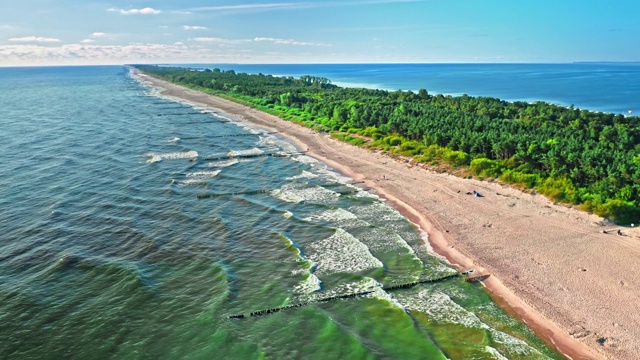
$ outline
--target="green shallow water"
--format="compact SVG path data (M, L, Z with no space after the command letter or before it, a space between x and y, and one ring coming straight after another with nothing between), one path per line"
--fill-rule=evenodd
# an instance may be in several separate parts
M523 325L498 308L480 285L466 283L459 278L384 292L383 287L442 277L456 272L420 245L423 235L394 209L321 163L298 153L297 149L283 139L204 108L160 98L131 78L121 66L70 68L0 69L0 113L3 125L0 142L0 230L0 357L12 359L160 358L221 359L517 359L560 358ZM248 316L251 312L300 304L304 305L257 317ZM237 314L247 315L241 319L228 319ZM282 157L262 156L278 152Z

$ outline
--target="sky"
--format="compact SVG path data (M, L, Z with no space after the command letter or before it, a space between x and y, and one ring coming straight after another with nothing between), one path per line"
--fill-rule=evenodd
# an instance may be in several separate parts
M556 63L590 61L640 61L640 0L310 0L306 1L288 0L164 0L95 1L91 0L0 0L0 66L154 63L498 63Z

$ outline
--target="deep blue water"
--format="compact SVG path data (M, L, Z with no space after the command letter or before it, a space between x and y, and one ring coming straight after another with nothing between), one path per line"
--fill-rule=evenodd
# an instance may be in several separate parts
M424 235L386 203L324 165L304 155L285 140L211 109L162 98L130 76L126 67L0 68L0 358L19 359L165 358L246 359L258 358L443 359L491 358L536 359L556 356L523 325L506 315L477 284L466 283L460 278L390 291L381 288L456 273L422 245ZM305 305L269 315L230 321L229 316L295 304ZM325 302L316 300L362 292L366 295Z
M429 93L496 97L507 101L545 101L566 106L573 104L578 108L598 111L627 114L630 109L635 114L640 114L640 63L577 63L575 64L342 64L321 64L317 65L305 64L248 65L244 64L188 64L183 66L198 68L210 68L217 67L224 70L233 70L237 72L258 73L299 77L303 75L323 76L340 86L363 87L391 90L413 90L426 89Z

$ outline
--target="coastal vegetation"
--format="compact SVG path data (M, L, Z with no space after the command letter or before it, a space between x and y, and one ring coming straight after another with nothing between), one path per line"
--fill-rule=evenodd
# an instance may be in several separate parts
M631 223L640 221L640 117L595 112L541 102L510 102L488 97L431 95L424 88L416 93L409 91L390 91L359 88L343 88L333 85L329 79L311 76L296 78L258 74L254 75L216 69L198 70L182 68L138 65L138 69L152 76L239 102L315 129L332 133L334 137L352 144L382 150L393 156L405 156L415 163L423 163L467 176L498 180L526 190L539 192L556 201L575 205L619 223Z

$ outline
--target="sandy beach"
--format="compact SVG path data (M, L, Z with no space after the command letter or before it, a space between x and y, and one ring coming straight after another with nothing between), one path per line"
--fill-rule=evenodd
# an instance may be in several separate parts
M640 261L640 231L636 228L622 228L608 223L601 218L563 205L555 204L542 196L523 192L498 183L459 178L452 175L440 173L333 139L329 136L236 103L185 88L140 74L144 80L164 89L163 95L213 107L237 118L280 133L313 156L374 190L428 234L431 247L460 269L474 269L478 272L492 274L484 283L496 301L527 323L544 339L568 357L574 359L640 359L640 281L635 271ZM474 190L484 196L478 197L466 194Z

